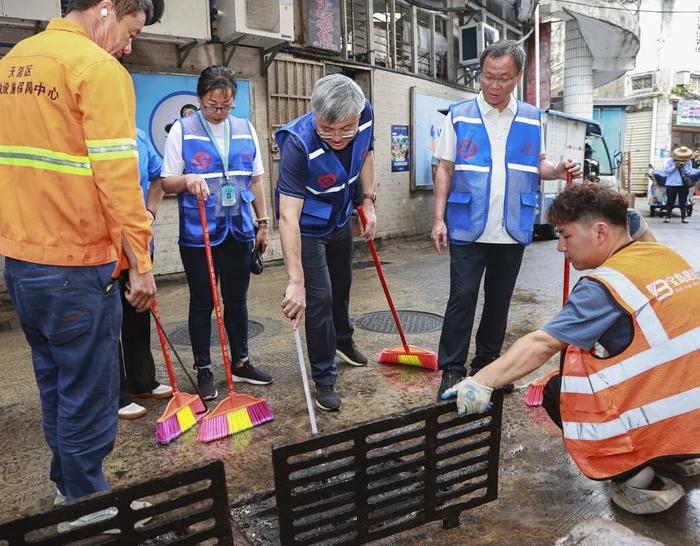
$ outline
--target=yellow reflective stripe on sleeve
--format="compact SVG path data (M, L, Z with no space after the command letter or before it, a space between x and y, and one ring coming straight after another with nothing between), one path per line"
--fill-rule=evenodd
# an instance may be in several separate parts
M85 140L90 160L95 161L108 160L137 157L137 152L136 141L128 138L122 139L90 140Z
M92 176L92 170L90 161L87 156L77 156L65 153L41 148L21 146L0 146L0 164L50 170L58 172L88 176Z

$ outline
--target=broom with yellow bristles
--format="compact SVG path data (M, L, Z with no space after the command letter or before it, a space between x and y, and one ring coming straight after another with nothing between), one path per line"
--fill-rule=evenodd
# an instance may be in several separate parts
M221 307L218 294L204 202L200 198L198 202L200 219L202 226L206 258L219 338L226 378L228 394L226 398L211 412L200 421L197 440L204 442L209 442L235 434L273 420L273 415L266 401L249 395L235 392L232 374L232 367L227 345L228 341L224 327Z
M154 317L157 331L173 393L163 413L156 423L156 437L157 443L164 445L169 443L194 426L207 413L207 408L200 395L194 395L178 391L177 382L167 345L167 337L163 329L159 311L154 298L151 305L151 312ZM173 351L181 364L179 356L173 346ZM183 364L183 369L190 379L189 374Z
M379 363L408 365L421 367L435 371L438 367L437 356L435 352L424 349L414 346L408 344L397 312L394 305L389 289L384 276L375 245L373 240L369 240L368 243L375 267L400 337L402 345L382 350L376 359ZM362 206L358 206L357 209L363 228L366 228L366 218Z

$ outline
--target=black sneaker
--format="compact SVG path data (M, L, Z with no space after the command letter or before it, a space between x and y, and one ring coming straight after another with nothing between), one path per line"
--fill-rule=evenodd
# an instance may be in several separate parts
M204 400L212 400L216 398L218 394L214 381L214 375L210 368L208 367L198 369L197 374L197 384L199 392Z
M357 348L354 342L351 341L349 344L338 344L336 350L336 355L342 360L348 364L359 367L367 365L368 360Z
M340 397L336 390L334 385L316 385L316 405L321 409L327 411L337 411L341 408L342 404Z
M437 401L439 402L443 401L442 396L443 393L464 379L464 372L458 370L452 369L447 369L442 372L442 379L439 388L437 397Z
M234 366L232 370L232 375L234 382L243 382L255 385L267 385L273 382L273 377L261 370L256 368L247 360L238 366Z

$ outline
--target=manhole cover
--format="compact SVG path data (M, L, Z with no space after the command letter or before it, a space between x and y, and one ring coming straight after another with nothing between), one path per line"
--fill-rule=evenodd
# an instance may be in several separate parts
M187 322L177 324L171 328L166 327L166 331L172 343L176 345L185 346L189 347L191 345L188 326ZM250 340L264 331L264 326L260 323L253 321L248 321L248 336ZM219 346L218 334L215 320L211 321L211 346ZM159 347L159 342L156 333L152 337L152 346Z
M397 310L403 328L405 332L411 334L431 332L440 330L442 328L443 320L442 316L433 313L409 310ZM398 333L391 312L388 310L364 314L354 318L354 324L360 328L366 330L381 333Z

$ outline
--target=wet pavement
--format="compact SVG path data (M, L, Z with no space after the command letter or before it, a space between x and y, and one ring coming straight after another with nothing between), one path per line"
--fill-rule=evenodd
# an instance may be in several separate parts
M444 531L439 521L385 540L381 544L420 544L445 543L496 544L515 539L524 544L550 544L583 519L598 517L610 519L666 544L700 544L700 478L683 481L689 494L668 512L648 518L626 514L611 504L607 484L582 477L564 450L558 429L551 424L542 408L526 408L522 401L529 380L542 374L540 370L530 378L522 378L515 393L505 399L498 500L463 514L460 528ZM208 460L221 459L226 463L228 495L233 502L272 488L273 479L270 455L271 446L309 438L310 431L291 329L277 307L285 286L284 269L279 266L268 266L263 274L252 279L249 301L250 318L265 328L249 341L252 360L273 374L276 382L267 387L240 386L240 390L266 399L274 412L275 421L211 444L198 443L192 430L166 447L156 445L153 425L166 404L156 400L141 401L149 412L140 420L120 422L116 448L105 462L105 471L113 486L123 486ZM48 508L55 494L48 478L49 452L42 435L38 395L33 376L29 349L15 321L8 321L16 327L0 332L0 363L4 379L0 398L2 453L0 468L0 520ZM320 430L328 432L434 401L440 375L411 367L377 365L372 359L365 369L339 364L338 387L344 403L340 413L317 412ZM380 254L397 308L443 314L448 292L449 257L436 255L425 238L381 241ZM506 345L544 323L560 308L563 257L556 252L556 241L539 241L527 248L511 309ZM681 225L677 215L670 224L646 217L658 239L683 254L695 269L700 271L700 218L692 217L690 225ZM350 312L355 316L388 309L374 269L362 250L355 273ZM171 334L186 323L188 291L182 276L160 281L158 300L166 330ZM368 357L399 343L398 336L356 329L355 340ZM270 541L245 524L246 510L236 509L239 543L263 544ZM436 350L440 331L409 335L409 343ZM167 378L154 333L153 346L161 381ZM225 388L221 366L215 369L221 401ZM181 390L191 391L186 376L175 366ZM191 353L185 345L176 346L187 364L191 364ZM220 355L215 334L212 339L212 355ZM579 273L572 271L572 286Z

